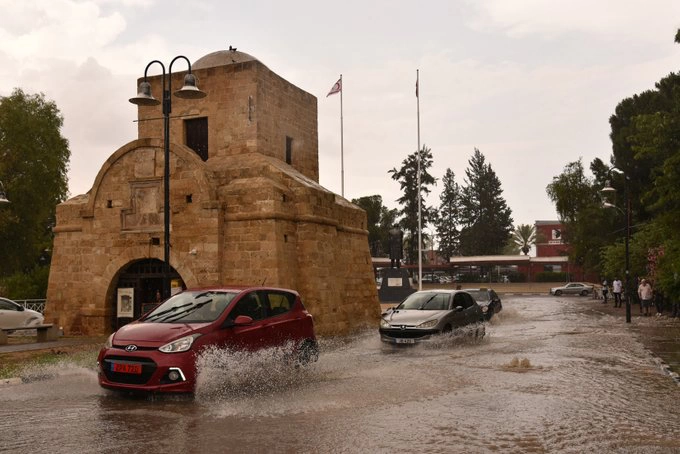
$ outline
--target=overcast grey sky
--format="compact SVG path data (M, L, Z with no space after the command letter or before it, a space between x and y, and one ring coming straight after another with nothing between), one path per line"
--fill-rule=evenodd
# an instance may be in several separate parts
M136 107L127 101L136 93L136 81L149 61L157 58L167 64L175 55L185 55L193 62L205 54L233 46L259 59L278 75L318 97L320 184L340 194L340 96L325 97L341 73L343 77L345 194L348 199L380 193L389 208L396 208L400 186L386 173L417 149L416 69L420 70L421 143L432 149L434 165L430 172L439 180L450 167L460 184L475 146L480 149L498 175L516 224L558 218L544 189L568 162L583 158L586 167L595 156L607 160L611 153L608 119L621 99L652 88L657 80L680 67L680 46L672 42L680 23L680 0L535 0L355 1L291 0L285 1L173 0L0 0L0 96L19 86L29 93L42 92L57 103L65 119L63 133L71 144L69 185L71 196L88 192L103 162L121 146L136 138ZM434 189L429 203L437 206L441 184Z

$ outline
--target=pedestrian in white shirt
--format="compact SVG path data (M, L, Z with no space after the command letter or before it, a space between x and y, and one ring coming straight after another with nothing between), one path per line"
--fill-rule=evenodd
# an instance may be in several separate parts
M612 284L612 291L614 298L614 307L622 307L622 300L621 296L622 292L622 283L620 279L616 277Z
M653 298L653 290L650 283L645 279L643 278L638 289L638 293L641 303L641 305L644 309L644 315L649 317L650 313L650 308L652 304Z

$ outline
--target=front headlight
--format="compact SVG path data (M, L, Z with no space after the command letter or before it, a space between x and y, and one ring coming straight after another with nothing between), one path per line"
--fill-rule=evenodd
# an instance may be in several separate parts
M113 344L112 345L113 338L115 333L112 333L107 339L104 345L104 348L111 348Z
M188 351L191 347L195 339L201 336L201 334L194 334L176 340L160 347L159 351L166 353L175 353Z
M437 325L438 321L438 319L434 319L423 323L417 326L417 328L431 328Z
M380 323L380 327L383 328L389 328L391 327L390 323L386 320L385 319L381 319Z

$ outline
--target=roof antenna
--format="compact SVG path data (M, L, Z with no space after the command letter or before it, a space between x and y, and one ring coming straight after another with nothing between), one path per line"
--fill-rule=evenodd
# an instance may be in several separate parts
M237 51L237 48L236 47L232 47L230 44L229 49L229 51L233 51L233 52Z
M267 277L265 277L262 282L261 286L265 286L264 285L266 281Z

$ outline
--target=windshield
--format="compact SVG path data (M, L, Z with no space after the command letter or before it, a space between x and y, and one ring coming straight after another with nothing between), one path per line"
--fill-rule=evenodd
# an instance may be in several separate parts
M449 293L425 292L416 292L407 297L395 310L447 310L448 308Z
M159 306L151 312L141 321L145 323L208 323L216 320L224 311L237 293L218 291L192 291L188 292L183 292L172 297Z
M466 292L470 294L478 303L484 302L488 302L489 300L489 295L487 291L477 290L466 290Z

